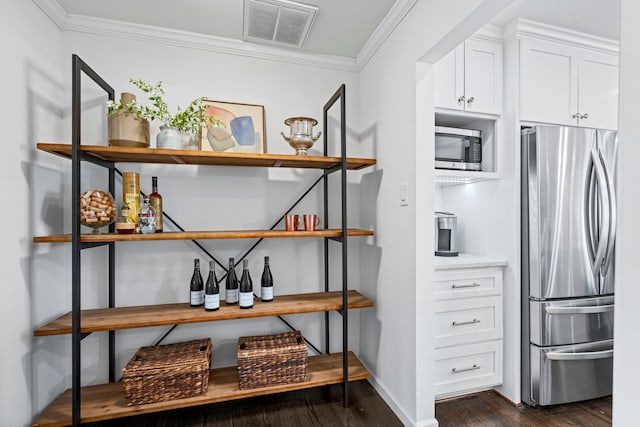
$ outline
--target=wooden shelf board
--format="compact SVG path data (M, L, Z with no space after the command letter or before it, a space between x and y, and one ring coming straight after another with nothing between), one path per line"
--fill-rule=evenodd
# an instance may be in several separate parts
M168 304L81 310L81 332L85 333L158 326L251 318L295 314L342 310L342 291L325 292L276 296L272 302L263 302L256 298L253 308L244 310L235 305L225 305L223 301L219 310L210 312L205 311L202 307L192 307L187 303ZM71 334L71 311L33 331L35 336L47 336L67 334ZM348 309L354 309L373 307L373 301L354 290L349 290L348 295Z
M93 234L81 234L80 241L86 243L98 243L132 241L155 241L180 240L236 239L261 238L305 238L328 237L342 237L342 229L319 229L314 231L306 231L302 230L296 231L274 230L241 230L207 231L167 232L147 234L119 234L115 233ZM63 234L65 235L42 236L37 236L33 238L33 243L71 243L72 238L71 234ZM349 229L347 233L351 237L366 236L370 236L374 234L372 230L353 229Z
M341 165L341 157L309 156L303 156L291 154L268 154L219 152L128 147L81 145L80 149L84 153L105 161L112 162L170 164L179 164L221 166L272 167L297 168L328 169ZM37 143L37 149L44 151L66 158L71 158L71 144ZM353 170L365 168L376 164L376 160L367 158L347 158L347 168Z
M122 382L81 387L81 419L83 423L124 417L232 400L333 384L342 382L342 352L328 355L310 356L308 362L308 380L303 383L289 384L241 391L238 387L237 367L218 368L211 371L208 391L201 396L136 406L127 406L125 402ZM71 390L66 390L63 394L53 401L37 419L33 422L32 426L65 426L71 424ZM349 351L349 382L369 378L369 373L353 353Z

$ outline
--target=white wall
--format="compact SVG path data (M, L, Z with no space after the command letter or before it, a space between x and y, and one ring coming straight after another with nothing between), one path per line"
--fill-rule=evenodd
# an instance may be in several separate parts
M638 195L638 182L640 182L640 170L637 166L636 158L640 155L637 100L640 95L640 82L638 78L640 71L640 55L637 48L637 42L640 37L640 29L637 24L640 14L640 4L632 0L621 0L620 82L619 117L619 134L620 142L618 160L618 238L616 250L616 284L615 337L613 403L613 425L617 427L637 426L637 388L640 381L640 374L637 367L640 344L637 327L640 323L640 312L637 305L640 300L640 287L637 279L640 275L640 265L638 261L638 242L640 238L640 225L637 220L640 213L640 199Z
M371 140L378 163L376 183L379 187L377 198L371 203L375 208L371 210L376 232L374 242L380 261L379 267L370 280L363 280L364 290L376 297L376 310L362 313L361 324L362 331L361 355L375 377L375 386L408 425L435 425L433 398L433 346L431 281L433 273L432 252L433 179L433 110L431 65L416 62L483 2L476 1L456 2L455 9L449 2L435 2L418 2L360 74L360 95L361 133L364 142ZM452 48L484 22L470 23L447 42ZM408 207L399 206L399 188L402 183L410 183L410 202ZM447 51L439 46L440 57Z
M33 377L31 351L35 345L32 341L33 268L37 257L32 256L33 246L31 242L34 217L44 222L56 220L56 210L42 211L42 203L34 204L34 197L46 198L50 189L55 188L58 165L55 159L48 159L35 151L35 141L46 137L53 138L60 136L59 120L62 113L59 101L61 92L60 31L31 1L9 0L3 2L0 17L0 31L2 62L0 85L3 101L0 105L0 115L3 125L3 163L0 170L5 202L2 217L3 230L2 249L2 288L0 292L0 323L2 342L0 363L0 425L24 425L30 421L32 410L32 389L38 384ZM61 251L53 250L52 258L61 256Z

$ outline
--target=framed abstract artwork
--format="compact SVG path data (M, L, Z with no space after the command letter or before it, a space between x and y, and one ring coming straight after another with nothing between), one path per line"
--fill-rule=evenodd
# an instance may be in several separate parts
M266 153L265 126L265 115L264 106L258 105L219 101L205 99L203 100L207 113L207 117L214 117L221 124L211 124L207 119L207 125L203 127L200 146L202 151L236 152L259 153Z

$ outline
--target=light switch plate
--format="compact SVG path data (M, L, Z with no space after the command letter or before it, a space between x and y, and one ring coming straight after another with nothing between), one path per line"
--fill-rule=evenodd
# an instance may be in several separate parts
M409 192L408 183L405 182L400 184L400 206L408 206L409 204Z

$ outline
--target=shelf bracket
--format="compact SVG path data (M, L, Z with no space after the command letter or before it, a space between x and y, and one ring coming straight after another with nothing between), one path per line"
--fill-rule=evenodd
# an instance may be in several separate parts
M112 168L114 167L114 163L109 161L104 160L90 154L81 151L80 154L80 159L89 162L93 164L107 168Z
M89 249L97 247L106 246L111 244L114 242L82 242L80 243L81 249Z

